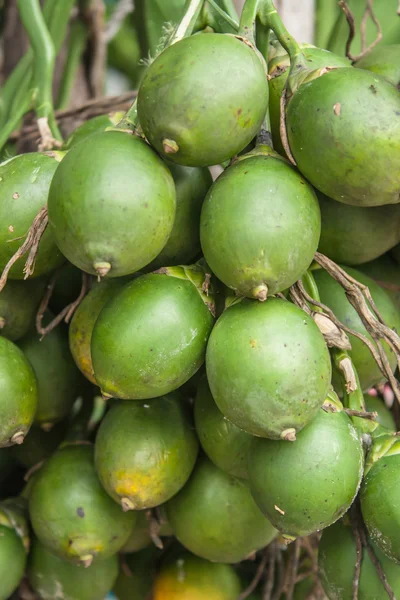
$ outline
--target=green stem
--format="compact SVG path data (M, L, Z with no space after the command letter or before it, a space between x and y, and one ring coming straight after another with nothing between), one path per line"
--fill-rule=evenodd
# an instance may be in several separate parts
M220 0L220 4L224 11L235 21L237 21L238 15L233 0Z
M5 124L10 115L15 109L15 96L22 86L28 94L29 84L31 77L33 58L33 53L30 47L23 57L19 61L14 69L0 90L0 104L1 108L0 125L0 129ZM59 4L59 0L47 0L43 7L43 16L46 22L49 23L55 4Z
M231 30L235 32L238 32L239 28L239 23L220 7L215 0L207 0L207 2L210 6L212 10L219 14L218 15L222 17L225 22L229 25Z
M29 96L25 96L25 99L23 103L19 103L18 109L7 121L0 131L0 149L2 149L6 143L13 131L17 129L21 121L24 116L29 110L31 106L31 100Z
M260 19L263 24L271 28L274 32L278 40L288 53L292 61L294 61L300 57L304 58L302 51L299 45L291 34L287 30L274 5L273 0L260 0L261 4L260 9Z
M68 46L68 56L64 67L64 71L56 105L59 110L67 108L69 103L71 93L76 77L76 76L87 41L88 37L88 31L84 24L79 20L72 25Z
M242 12L240 20L239 31L239 35L248 39L255 47L256 45L255 32L257 16L259 16L260 8L264 0L246 0Z
M34 54L34 86L33 94L35 106L35 111L38 119L43 119L47 122L53 137L59 140L63 140L57 126L54 114L54 109L52 93L53 77L56 55L54 45L48 29L46 25L40 5L38 0L17 0L17 4L22 22L29 38Z
M317 302L321 302L318 288L314 278L311 271L309 269L301 278L303 285L308 294ZM315 312L324 312L321 308L316 305L312 305L312 310Z
M187 0L185 8L185 12L183 17L181 21L178 25L168 45L171 45L192 34L194 27L203 7L205 0Z

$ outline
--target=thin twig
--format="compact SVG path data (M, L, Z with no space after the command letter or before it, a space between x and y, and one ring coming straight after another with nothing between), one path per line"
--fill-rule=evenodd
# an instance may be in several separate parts
M137 91L130 91L118 96L96 98L80 106L62 111L57 111L55 115L57 123L61 124L70 119L77 123L82 123L90 118L119 110L127 110L137 95ZM39 133L37 122L33 122L31 125L26 125L21 129L11 134L10 141L17 141L22 138L26 141L38 138L40 134Z
M377 421L378 419L378 413L376 412L371 412L361 411L345 408L344 407L344 412L349 416L353 416L368 419L366 420Z
M280 600L282 595L285 582L285 572L283 560L282 553L278 547L276 556L277 572L277 583L272 600Z
M358 61L371 51L381 40L383 36L382 33L382 29L380 23L375 14L373 8L373 0L367 0L366 8L362 20L360 29L362 45L362 52L358 55L353 55L351 52L351 46L356 32L354 15L347 4L346 0L340 0L339 5L342 9L346 17L347 22L349 26L349 35L346 44L346 55L353 63ZM368 16L370 16L377 30L377 35L374 41L366 48L366 25Z
M160 529L160 524L153 514L152 510L148 510L146 513L146 518L148 522L149 528L149 533L153 543L158 549L162 550L164 549L164 545L159 535Z
M298 571L300 555L301 546L300 539L296 539L293 545L293 550L291 558L288 567L287 585L286 600L292 600Z
M298 166L292 154L289 143L287 131L286 118L287 92L287 83L286 83L281 95L280 100L280 135L282 144L288 158L293 165Z
M237 600L245 600L256 588L259 583L263 577L265 571L269 556L269 548L265 548L262 558L257 568L256 572L252 581L246 589L238 596Z
M57 280L60 274L60 270L53 275L53 276L48 285L37 312L36 319L36 330L43 338L63 321L68 323L86 295L90 288L91 278L87 273L82 272L82 284L80 292L76 300L66 306L62 310L50 323L43 327L43 318L46 311L54 289Z
M265 575L265 583L262 596L262 600L271 600L271 598L275 580L275 568L277 552L279 552L276 542L272 542L269 547L269 560L268 569Z
M119 1L110 18L106 26L104 33L104 38L107 44L113 39L120 29L122 24L125 19L134 9L134 5L133 0L119 0Z
M14 254L6 265L0 278L0 293L7 283L8 275L13 265L23 256L29 252L28 258L24 268L24 279L26 279L33 274L35 262L40 240L46 228L48 223L47 206L44 206L38 213L26 235L24 242Z

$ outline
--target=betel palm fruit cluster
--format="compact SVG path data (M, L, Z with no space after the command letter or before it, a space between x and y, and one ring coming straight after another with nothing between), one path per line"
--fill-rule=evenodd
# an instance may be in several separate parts
M395 372L400 358L399 244L400 240L400 101L396 48L364 58L359 65L316 47L299 46L288 33L270 0L246 0L239 23L207 0L188 0L182 19L146 70L134 103L125 115L98 117L78 128L59 150L20 154L0 164L0 522L0 600L9 598L22 582L40 599L102 600L111 589L119 600L225 600L275 598L312 598L378 600L400 597L400 448L396 431L398 411L390 411L382 399L388 379L393 394L400 398ZM209 167L222 166L221 174L213 180Z

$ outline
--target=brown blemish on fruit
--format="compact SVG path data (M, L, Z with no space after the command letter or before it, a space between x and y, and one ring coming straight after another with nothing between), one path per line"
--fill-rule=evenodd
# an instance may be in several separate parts
M19 199L19 197L20 197L18 192L15 192L12 197L14 198L12 199Z

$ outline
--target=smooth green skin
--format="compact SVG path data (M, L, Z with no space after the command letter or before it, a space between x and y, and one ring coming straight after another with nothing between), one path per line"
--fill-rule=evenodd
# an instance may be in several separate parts
M338 319L348 327L364 335L372 340L357 313L347 299L343 288L325 271L321 269L313 272L314 277L320 294L321 302L327 305L334 313ZM385 377L382 374L368 348L362 341L349 334L352 349L349 353L359 376L362 389L366 391L373 386L385 381ZM387 292L378 286L372 279L355 269L346 267L346 272L358 281L368 286L375 303L386 324L400 333L400 313ZM384 341L382 342L391 367L394 371L397 364L395 355Z
M283 147L280 134L280 99L289 74L290 60L288 54L283 54L278 61L273 60L270 64L270 76L272 77L269 82L269 103L272 137L275 150L286 157L286 153ZM302 47L303 52L307 60L308 66L313 69L320 69L328 66L335 67L348 67L350 62L346 59L324 49L315 47Z
M0 336L0 447L12 445L11 438L17 432L27 433L34 419L38 403L38 386L35 374L29 362L21 350L12 342Z
M95 467L101 483L110 496L118 503L127 498L131 501L133 510L141 510L155 507L167 501L181 489L188 479L194 467L198 452L198 443L186 407L178 396L172 395L151 401L141 402L122 402L112 407L102 422L96 438L95 449Z
M17 343L33 367L38 381L38 404L34 423L43 424L59 422L68 415L77 396L79 383L81 382L81 376L73 361L69 348L67 335L64 329L57 327L43 337L34 330Z
M93 331L91 348L95 377L103 392L122 399L146 399L162 396L178 388L191 378L204 362L206 345L214 320L195 287L191 282L162 274L150 274L138 278L125 286L119 294L109 301L99 316Z
M373 541L385 555L400 564L400 480L398 475L400 466L400 455L385 456L378 460L366 475L361 488L360 497L362 514L370 536Z
M367 275L378 283L381 288L382 286L395 303L400 312L400 267L390 254L386 254L377 259L359 266L359 270Z
M28 568L29 581L34 591L43 600L53 600L61 595L64 600L103 600L115 583L119 569L118 556L114 555L104 560L95 562L88 568L71 564L50 553L39 541L35 540L31 550Z
M289 145L300 172L318 189L331 198L343 203L361 206L374 206L398 203L400 199L400 96L398 90L378 75L350 67L331 71L308 83L302 84L290 101L287 110L286 119ZM333 107L340 104L340 116L337 115Z
M189 264L194 260L201 251L199 227L201 210L204 199L212 183L212 178L208 168L197 168L185 167L168 163L169 168L173 176L176 190L176 213L173 228L167 243L159 255L146 267L147 271L155 270L161 267Z
M247 481L225 474L206 458L202 456L186 486L166 505L168 519L178 540L190 551L200 557L214 562L229 563L240 562L254 552L268 545L276 535L276 531L260 511L252 498Z
M74 130L67 140L63 147L67 150L70 149L78 143L84 140L95 133L104 132L107 128L115 126L122 117L123 117L124 113L118 112L111 115L107 114L94 117L86 121L80 126Z
M139 120L147 139L159 153L174 162L188 166L209 166L219 164L231 158L245 148L256 135L261 126L268 104L268 85L263 65L257 54L248 44L232 35L210 33L206 35L196 35L185 38L166 49L149 67L139 90L138 101ZM164 153L163 139L174 140L180 149L175 153Z
M342 517L352 504L362 479L364 462L363 451L360 439L348 416L344 412L328 413L321 408L314 420L298 434L296 442L290 443L285 441L255 440L249 455L249 480L251 493L259 508L277 529L285 534L296 537L309 535L330 525Z
M363 58L354 65L358 68L364 69L375 73L383 77L393 85L400 89L400 44L392 44L394 45L383 46L379 46L375 48Z
M38 424L33 424L26 437L23 444L19 445L15 445L10 448L12 456L26 469L30 469L45 459L50 457L63 440L66 433L68 422L64 421L54 425L50 431L44 431Z
M8 600L19 584L23 576L27 559L27 556L20 538L12 528L0 525L0 579L1 583L0 588L0 600Z
M312 262L318 243L321 230L321 219L317 200L313 190L297 171L277 155L249 157L239 161L223 173L212 186L203 205L200 230L201 242L204 256L211 269L222 282L242 295L255 297L254 289L263 284L267 285L269 294L274 294L288 288L302 276Z
M213 399L206 377L204 376L198 387L194 410L196 430L203 450L214 464L229 475L246 479L248 478L248 456L253 437L240 429L224 417Z
M75 301L79 296L82 286L82 272L70 263L66 263L63 267L56 281L49 303L50 310L55 314L59 313L69 304Z
M124 559L132 574L129 577L121 568L113 591L118 600L146 600L151 591L153 580L153 572L155 567L154 560L156 556L154 547L150 547L130 555L125 556Z
M318 561L320 581L329 600L352 600L353 596L352 588L354 575L354 570L357 558L355 541L352 532L351 526L339 522L324 530L319 545ZM358 600L382 600L387 597L385 590L367 551L364 549L362 558ZM400 571L399 566L385 556L374 544L373 549L381 565L396 598L400 596Z
M120 279L114 280L104 280L94 286L80 304L73 316L69 329L69 346L71 353L76 365L87 379L96 385L91 355L91 341L93 329L97 319L100 313L108 301L119 292L126 282Z
M126 543L121 550L121 552L126 553L132 553L137 552L144 549L148 547L152 544L152 540L150 535L149 526L149 522L146 516L146 511L138 511L137 514L136 523L130 537Z
M239 597L241 590L240 579L231 565L213 563L193 555L188 552L181 552L177 557L163 565L155 580L154 589L154 600L201 600L206 598L210 600L234 600Z
M22 244L27 233L34 219L40 210L45 206L48 199L50 184L58 164L57 160L44 154L36 153L21 154L0 165L0 268L1 272L7 263ZM32 277L36 277L49 273L64 262L64 258L57 247L52 233L48 227L41 239ZM26 257L17 261L8 274L10 279L24 279L23 269L25 264Z
M330 199L319 192L318 196L321 212L322 225L318 250L336 262L352 265L356 265L374 260L395 246L400 240L400 204L371 207L353 206L341 203Z
M296 306L286 301L272 298L263 303L245 300L227 309L217 322L211 334L207 349L206 363L208 380L213 397L221 412L233 423L248 433L258 436L279 439L282 433L289 428L299 431L316 415L326 396L331 380L331 369L330 356L322 335L312 319Z
M4 326L0 326L0 335L4 336L12 341L16 341L23 337L27 333L33 322L40 301L45 289L46 283L43 279L39 279L24 281L19 281L10 279L0 294L0 321L4 322Z
M393 432L397 430L394 418L391 412L380 398L372 396L368 394L364 394L364 399L367 411L370 412L377 412L378 414L377 421L384 427Z
M153 260L165 245L172 229L175 215L175 192L173 179L167 167L145 142L136 137L120 131L110 131L92 135L72 148L60 164L56 172L50 189L48 207L50 228L60 249L71 263L86 272L96 274L95 264L105 262L112 265L108 277L119 277L139 270Z
M93 449L90 445L68 445L54 453L37 473L29 497L29 510L31 522L36 535L49 551L66 560L77 563L85 556L91 555L100 560L110 557L121 549L129 537L135 523L136 515L131 511L126 513L106 494L97 477L94 466Z

